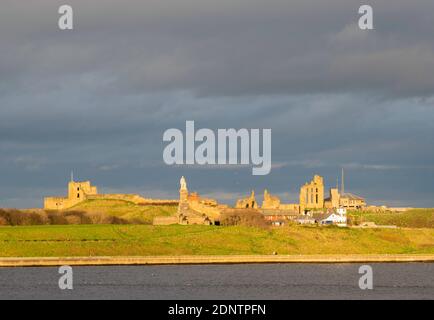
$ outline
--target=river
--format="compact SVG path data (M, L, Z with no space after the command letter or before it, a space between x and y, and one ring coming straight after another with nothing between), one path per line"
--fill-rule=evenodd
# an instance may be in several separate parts
M434 263L396 263L382 264L371 264L373 271L373 290L361 290L358 285L360 276L359 271L360 264L255 264L233 265L198 265L79 267L73 267L73 290L59 290L58 281L61 276L58 272L58 268L0 268L0 299L231 299L393 299L434 299Z

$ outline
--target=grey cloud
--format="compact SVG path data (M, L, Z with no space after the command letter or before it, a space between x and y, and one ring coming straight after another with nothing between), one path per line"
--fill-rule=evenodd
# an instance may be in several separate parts
M24 5L14 2L4 6L1 16L1 31L4 41L0 83L7 85L6 79L39 78L49 75L41 84L46 82L61 83L70 77L83 83L85 75L91 72L96 78L95 84L103 92L139 92L161 90L190 90L201 95L242 95L359 92L370 92L391 96L402 95L406 96L433 95L434 79L430 76L434 70L434 39L431 22L434 3L428 0L420 0L410 3L406 1L373 1L376 29L370 32L360 31L356 26L359 1L338 0L318 1L253 1L249 0L221 1L123 1L108 1L103 4L92 1L74 1L70 4L76 8L76 31L66 34L56 31L54 10L58 1L44 1ZM12 13L26 20L10 19ZM7 30L14 30L14 38Z
M57 30L57 7L64 2L51 0L28 2L4 0L0 14L0 204L37 206L43 194L61 192L72 168L80 178L89 179L106 189L176 197L178 176L187 175L194 190L229 201L255 187L259 191L266 188L290 201L300 185L315 173L323 174L329 186L334 184L341 165L348 167L349 187L375 201L403 202L412 205L432 204L434 151L430 139L434 132L434 34L432 30L434 4L431 0L403 1L373 0L375 31L363 32L356 27L358 0L329 0L325 1L241 0L94 1L75 0L69 2L75 8L75 31L66 33ZM271 128L273 132L273 170L268 177L251 177L249 168L202 170L185 167L166 167L162 160L162 132L171 127L183 129L186 120L195 120L198 127L219 128Z

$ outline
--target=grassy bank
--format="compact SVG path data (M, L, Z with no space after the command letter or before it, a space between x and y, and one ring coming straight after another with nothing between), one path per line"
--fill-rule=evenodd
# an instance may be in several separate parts
M242 227L179 226L121 225L79 225L75 226L40 226L18 227L0 227L0 257L75 256L135 256L158 255L231 255L270 254L274 252L281 254L410 254L417 253L434 254L434 229L353 229L329 227L306 227L296 226L268 230Z
M349 213L349 218L357 223L365 222L370 221L374 222L378 225L395 225L399 227L414 228L434 228L434 209L413 209L408 211L402 212L367 212L355 211Z
M93 214L103 214L120 218L130 222L150 224L152 223L154 217L159 216L170 216L176 214L177 210L177 206L171 206L163 205L159 206L151 205L148 206L138 205L131 202L120 200L106 200L103 199L99 200L87 200L73 207L72 209L82 211Z

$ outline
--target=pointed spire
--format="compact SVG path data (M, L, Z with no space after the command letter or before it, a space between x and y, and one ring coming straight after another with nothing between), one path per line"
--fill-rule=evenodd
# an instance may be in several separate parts
M341 188L341 194L344 194L345 192L344 176L344 168L342 168Z

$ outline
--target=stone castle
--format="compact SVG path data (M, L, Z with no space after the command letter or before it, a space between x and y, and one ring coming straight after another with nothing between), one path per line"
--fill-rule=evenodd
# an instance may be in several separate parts
M99 194L97 187L91 185L91 181L77 182L71 176L71 180L68 184L68 192L66 197L46 197L44 200L44 210L65 210L70 209L84 201L89 200L123 200L137 204L148 205L160 205L167 204L174 205L178 204L178 200L151 199L145 198L137 194Z
M156 217L153 224L201 224L212 225L219 224L222 213L232 210L237 210L238 213L253 209L263 214L266 220L288 220L295 219L311 212L321 213L327 211L337 211L343 209L362 209L367 205L363 198L350 193L345 193L344 189L343 176L342 177L342 189L334 188L330 188L330 196L327 198L324 197L325 186L323 177L315 175L311 181L304 184L300 189L298 204L286 204L282 203L279 197L271 195L266 189L264 192L264 197L261 207L255 197L254 189L248 197L237 200L234 208L230 208L226 205L220 205L215 199L201 198L197 192L189 193L186 180L183 176L180 181L180 195L177 215L172 217Z
M235 208L240 209L252 208L255 209L259 208L263 210L276 210L287 211L288 214L302 214L308 211L319 211L329 209L336 209L340 208L353 209L362 209L367 206L365 199L354 194L345 192L344 185L344 176L342 172L342 186L340 191L338 187L330 189L330 193L329 197L325 198L325 188L323 176L315 175L311 181L306 183L300 187L298 204L283 204L279 197L271 195L266 189L264 192L263 202L261 208L259 206L253 190L249 197L240 199L236 202Z
M291 211L295 213L301 214L307 211L320 211L326 209L334 209L343 208L356 210L366 208L366 203L365 199L352 193L345 192L342 173L342 187L340 191L338 187L330 189L330 196L324 199L324 192L325 188L324 183L324 178L316 174L311 181L306 183L300 187L299 199L299 203L282 204L279 197L271 195L266 189L264 192L264 200L262 203L261 209L272 210L282 210ZM235 207L239 209L246 208L258 208L257 202L255 198L255 194L253 190L250 197L238 200L236 203Z
M91 185L91 181L75 182L72 176L68 186L68 192L67 197L48 197L44 199L44 210L67 210L86 200L96 200L100 199L113 200L122 200L142 205L178 205L177 215L156 217L153 223L158 225L177 224L195 224L216 225L220 224L220 218L225 211L232 210L239 210L243 212L247 210L254 210L262 213L267 220L290 219L304 215L310 212L322 212L341 209L363 209L366 205L365 199L354 194L345 192L344 183L344 176L342 172L342 188L331 188L329 197L325 198L325 188L323 176L314 175L313 179L300 187L299 198L299 203L282 203L281 199L265 190L261 207L255 197L255 190L251 192L250 196L237 200L234 208L220 204L216 200L202 197L196 192L189 192L186 180L183 176L180 181L179 200L148 199L136 194L99 194L97 187Z
M48 197L44 199L44 209L51 210L61 210L68 209L76 205L90 197L98 194L97 187L91 185L91 181L79 182L75 182L72 177L71 180L68 184L68 193L67 197Z

